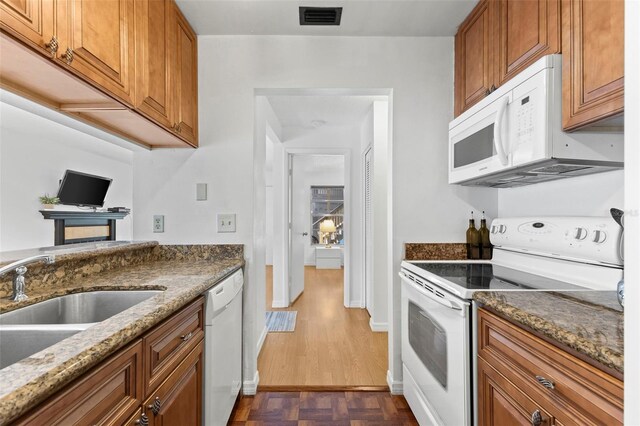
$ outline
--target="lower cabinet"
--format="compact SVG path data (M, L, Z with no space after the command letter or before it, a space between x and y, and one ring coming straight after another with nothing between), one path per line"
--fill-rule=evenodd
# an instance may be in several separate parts
M591 365L517 326L481 308L478 313L478 425L621 425L623 421L623 381Z
M17 421L19 425L180 425L198 425L202 423L204 325L203 321L204 299L199 298L136 340L107 359ZM161 374L145 374L155 365L161 365ZM153 362L155 358L161 358L161 363Z
M203 345L202 340L198 345L156 391L153 396L146 400L143 406L144 415L151 425L198 425L202 423L202 411Z

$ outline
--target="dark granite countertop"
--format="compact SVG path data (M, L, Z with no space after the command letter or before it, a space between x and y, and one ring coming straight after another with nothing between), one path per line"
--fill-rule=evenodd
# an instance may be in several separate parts
M150 289L163 290L161 294L157 295L21 361L0 370L0 424L8 423L50 396L119 349L135 339L210 288L223 278L244 265L242 246L160 246L156 244L143 245L141 261L130 261L131 253L117 253L117 260L107 261L118 265L89 275L83 278L52 283L38 287L31 291L27 302L16 304L5 298L0 300L0 312L66 294L88 291ZM73 268L86 269L87 265L70 263L57 267L69 270Z
M623 375L624 371L624 313L618 302L615 291L542 292L511 291L513 292L475 292L473 299L482 306L489 309L514 323L528 328L563 347L567 347L580 356L596 365L604 366Z

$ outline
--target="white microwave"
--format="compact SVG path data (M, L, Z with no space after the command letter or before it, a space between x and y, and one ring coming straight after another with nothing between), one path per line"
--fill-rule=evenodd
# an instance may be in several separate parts
M561 55L549 55L542 58L455 119L449 124L449 183L456 184L498 187L512 187L558 179L618 169L623 167L624 139L622 130L605 132L600 131L565 133L562 129L562 86Z

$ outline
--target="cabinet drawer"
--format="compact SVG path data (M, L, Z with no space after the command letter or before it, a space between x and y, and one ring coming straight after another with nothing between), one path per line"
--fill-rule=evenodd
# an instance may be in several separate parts
M65 390L59 393L36 410L34 414L20 420L18 424L25 425L120 425L126 422L138 408L142 401L142 390L140 386L142 370L142 344L138 339L137 343L125 349L116 356L108 360L90 372Z
M479 335L478 348L478 355L494 367L509 380L515 384L520 384L537 400L545 400L556 408L553 414L561 424L623 424L623 383L615 378L524 330L480 308L478 318ZM545 379L550 382L546 388L539 380Z
M540 426L548 426L554 424L554 420L550 413L529 397L526 390L516 386L480 357L478 361L478 426L527 425L533 424L532 420L537 415L541 420Z
M147 398L168 376L184 358L204 337L204 299L199 297L196 301L168 319L143 338L144 356L144 379L145 385L144 394Z

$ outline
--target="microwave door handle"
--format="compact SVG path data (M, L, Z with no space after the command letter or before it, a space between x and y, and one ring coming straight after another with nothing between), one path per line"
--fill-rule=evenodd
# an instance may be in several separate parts
M501 103L497 112L496 119L494 127L494 144L499 160L503 166L507 166L508 162L508 158L504 148L502 134L503 121L505 112L508 105L508 97L503 97L500 102Z

